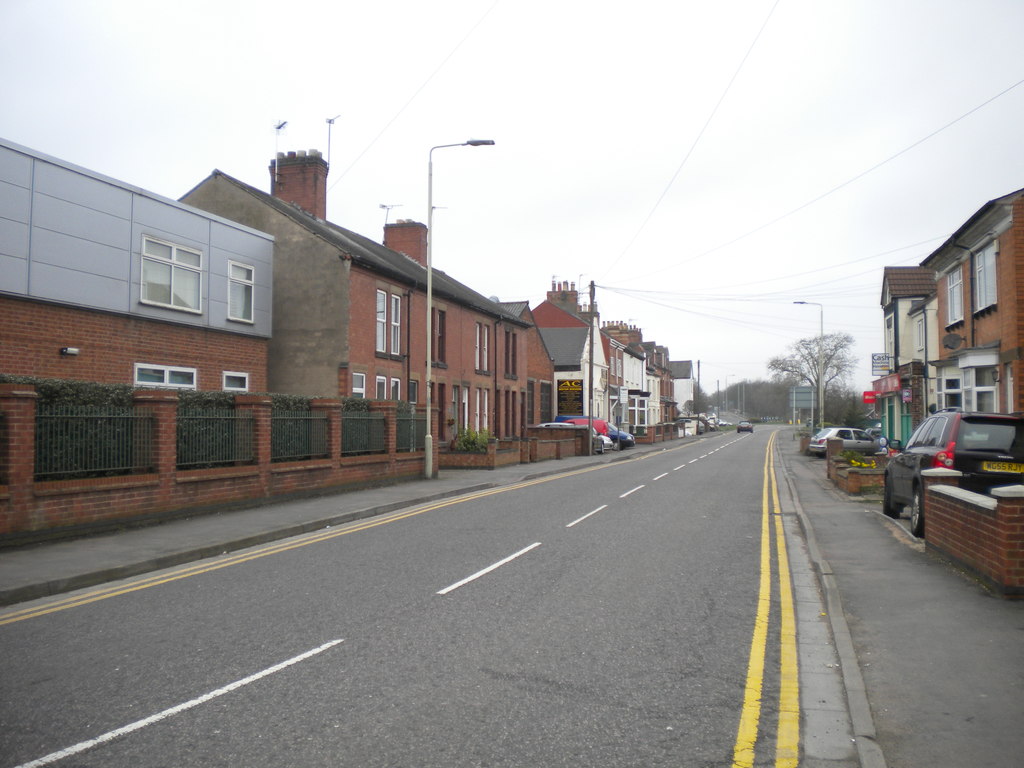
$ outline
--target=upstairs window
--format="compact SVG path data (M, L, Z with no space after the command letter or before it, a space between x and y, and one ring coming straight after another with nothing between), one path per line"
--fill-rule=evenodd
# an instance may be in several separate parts
M974 281L975 305L975 310L982 310L996 304L997 300L996 291L997 286L996 273L996 250L995 241L975 256L975 277Z
M376 335L375 348L377 353L384 354L399 355L401 351L401 295L391 294L384 290L376 290L376 312L375 319Z
M475 369L478 371L484 371L488 370L489 360L489 335L490 327L483 323L476 323L475 354Z
M957 266L953 271L947 274L946 279L947 305L947 325L951 325L963 320L963 291L961 266Z
M197 313L201 311L202 253L196 250L150 238L143 237L141 298L142 302Z
M234 262L229 262L228 297L228 319L253 323L254 267Z
M387 351L387 292L380 290L376 290L376 352L383 353Z
M431 362L435 363L446 363L446 312L438 309L433 309Z

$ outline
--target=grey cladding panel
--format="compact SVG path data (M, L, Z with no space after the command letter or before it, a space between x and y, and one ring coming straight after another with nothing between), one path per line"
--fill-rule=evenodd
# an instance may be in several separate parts
M0 146L0 180L28 189L31 185L32 159L22 154Z
M104 309L123 311L125 307L123 281L113 279L81 272L73 272L49 265L33 264L33 297Z
M0 290L22 295L27 294L28 278L28 260L15 258L0 254Z
M85 272L108 278L119 280L127 284L129 277L129 266L125 259L125 249L110 246L48 230L36 230L33 243L34 255L33 262L37 264L47 264L69 270L66 280L79 280L78 273Z
M98 179L81 174L65 168L46 163L37 163L35 192L76 204L85 208L127 220L131 217L132 194L128 191Z
M31 212L31 192L26 188L6 182L0 180L0 219L6 219L23 223L29 223Z
M71 236L113 247L128 248L130 233L130 221L70 202L47 196L36 194L34 198L33 221L33 228L42 228L65 233ZM35 249L32 258L42 256Z
M137 195L135 206L135 214L136 228L141 227L142 231L155 237L167 239L178 244L195 247L207 252L210 235L210 221L203 216L183 208ZM133 249L138 250L141 246L141 241L133 243Z

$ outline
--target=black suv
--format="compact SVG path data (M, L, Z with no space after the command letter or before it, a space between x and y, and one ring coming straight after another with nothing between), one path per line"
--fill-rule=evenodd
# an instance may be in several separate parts
M891 457L885 475L883 510L886 515L897 518L905 505L910 509L912 534L923 537L925 525L922 503L923 485L920 471L933 468L947 468L962 472L961 488L985 494L995 486L1024 483L1024 418L1017 414L964 412L954 408L931 414L914 431L902 451Z

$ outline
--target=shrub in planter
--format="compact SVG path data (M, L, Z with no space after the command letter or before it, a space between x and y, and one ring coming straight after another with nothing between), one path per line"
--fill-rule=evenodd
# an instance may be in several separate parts
M476 453L486 453L489 442L491 438L489 431L485 429L478 432L470 428L468 428L459 433L453 442L453 448L457 451Z

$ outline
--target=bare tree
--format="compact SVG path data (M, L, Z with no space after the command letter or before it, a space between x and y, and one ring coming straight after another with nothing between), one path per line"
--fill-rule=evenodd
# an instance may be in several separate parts
M791 345L789 355L773 357L766 365L776 381L794 381L798 383L805 382L814 388L816 392L821 391L825 393L824 399L827 403L827 387L834 382L841 385L855 368L855 358L852 351L854 339L849 333L838 332L802 339ZM823 374L822 385L820 391L818 378L819 364L819 349Z

